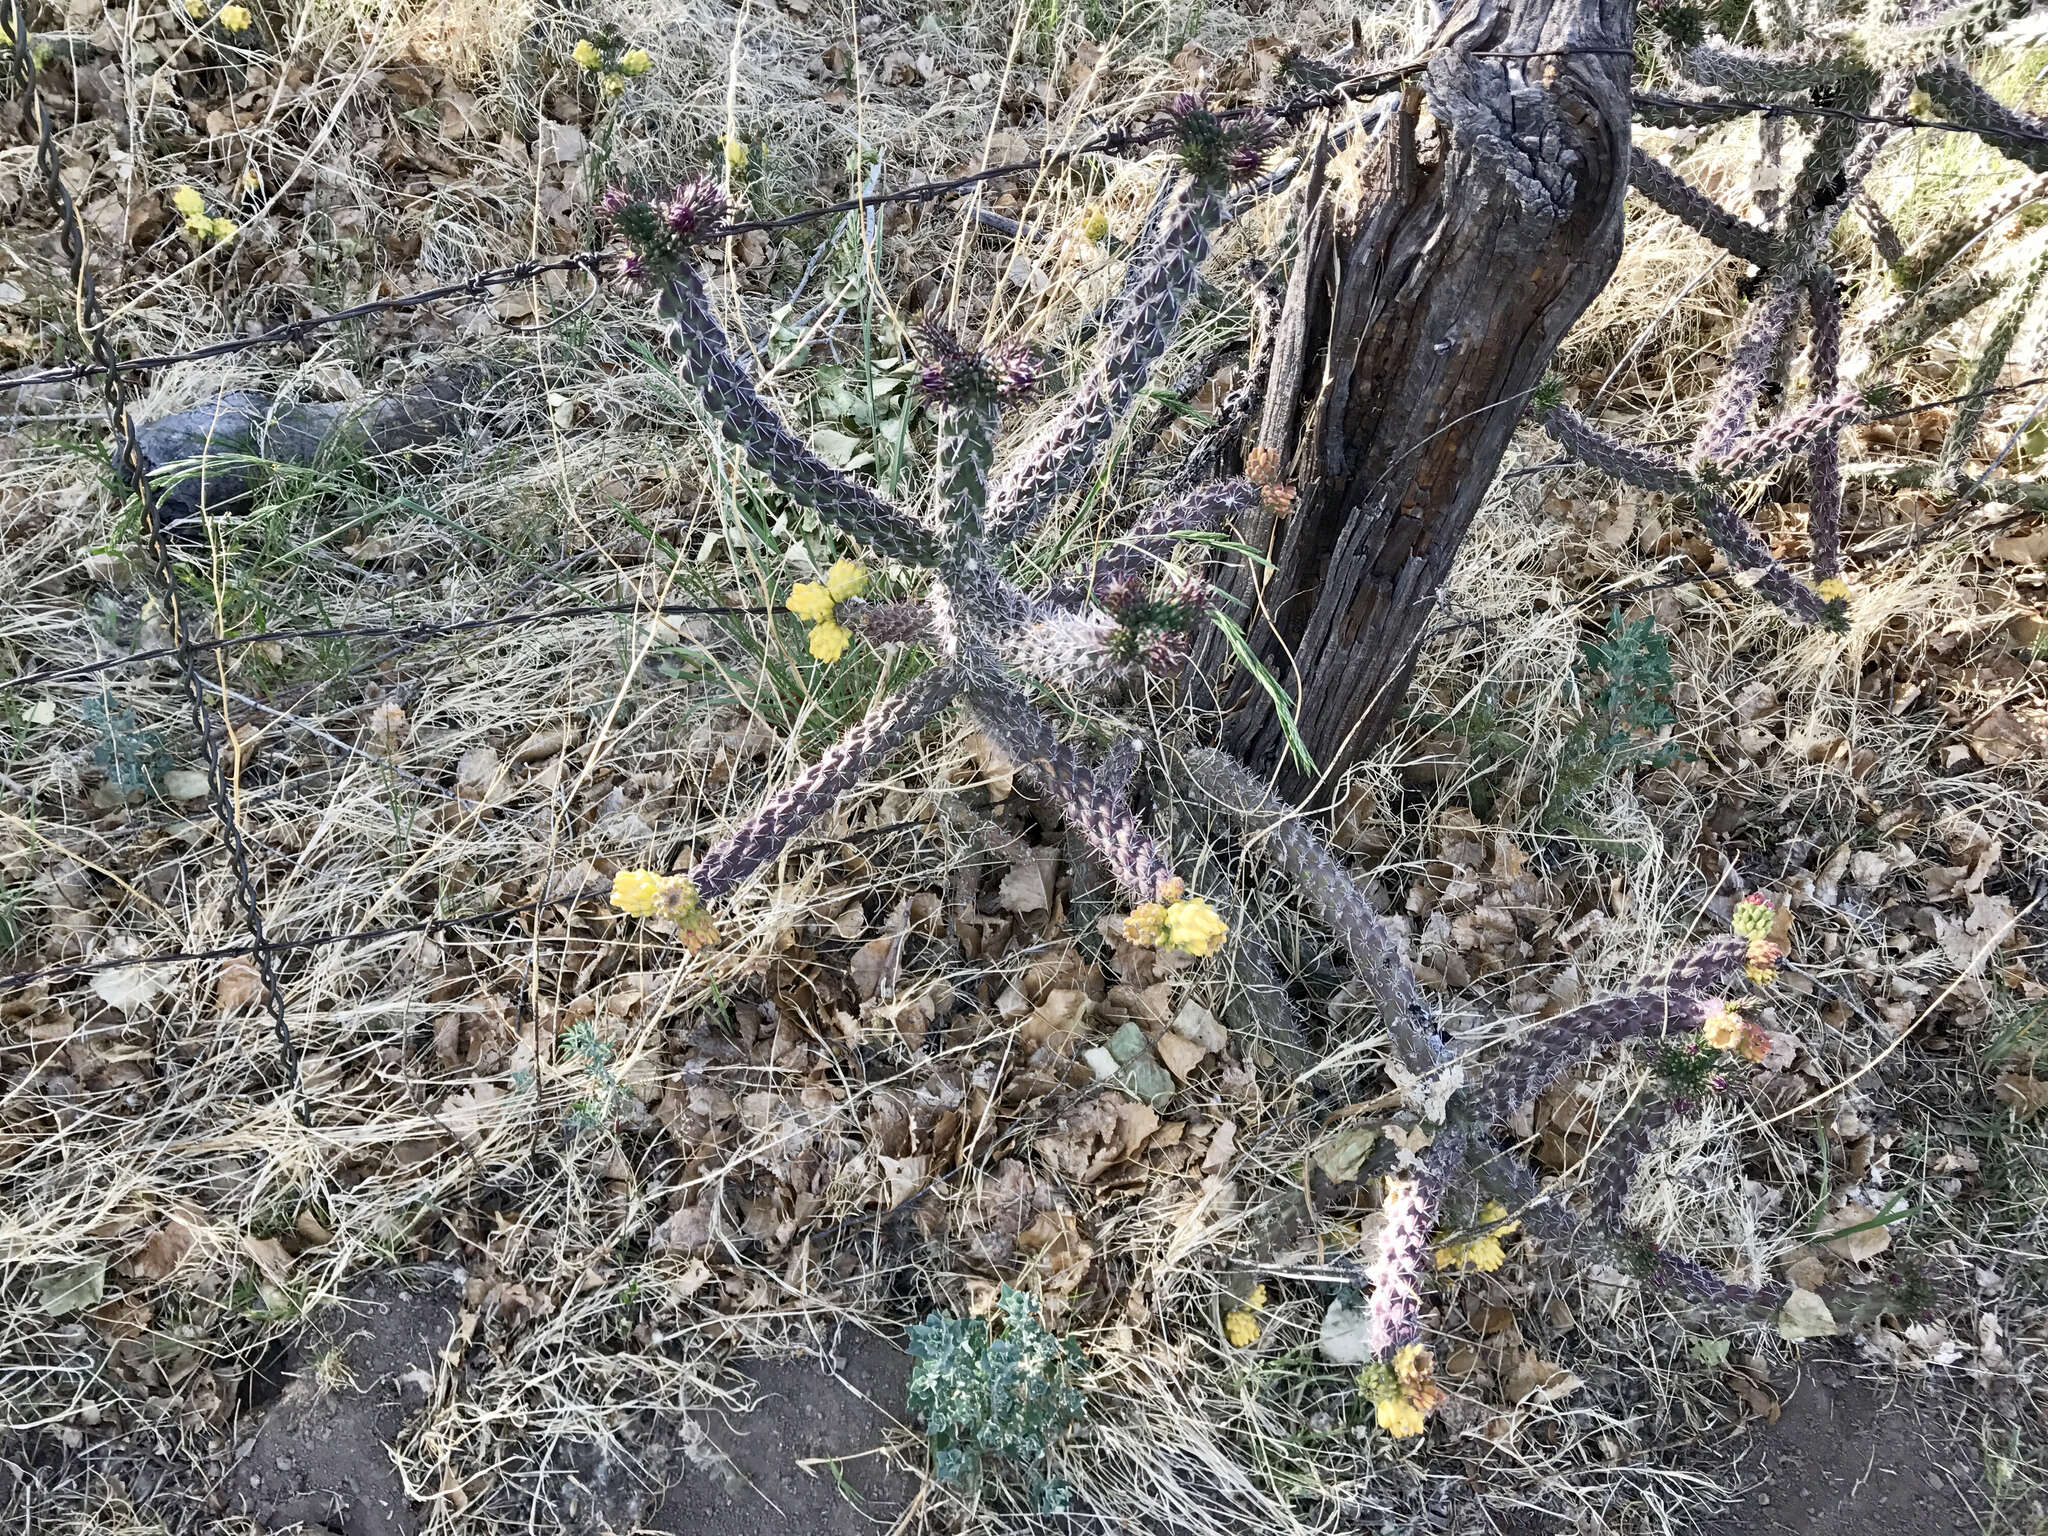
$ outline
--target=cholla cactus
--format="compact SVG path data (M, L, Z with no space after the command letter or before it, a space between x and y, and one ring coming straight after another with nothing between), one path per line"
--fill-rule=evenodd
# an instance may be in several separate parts
M703 176L658 199L608 193L603 210L628 248L627 272L653 289L688 378L722 432L779 488L885 559L933 573L922 601L870 603L867 567L842 559L822 582L796 583L787 604L808 626L811 655L835 662L855 638L927 646L940 664L888 700L682 877L635 870L620 878L624 910L676 919L679 935L701 943L709 926L701 905L725 895L829 807L868 767L955 701L1058 802L1075 832L1112 875L1133 907L1123 929L1131 942L1207 956L1225 942L1225 921L1188 888L1129 807L1121 785L1106 785L1033 702L1030 683L1085 687L1116 677L1177 671L1188 655L1188 633L1207 613L1206 587L1154 579L1169 542L1285 494L1270 464L1259 476L1206 486L1147 514L1089 583L1066 582L1029 594L1003 574L1002 557L1060 497L1082 485L1177 327L1234 183L1258 173L1273 134L1261 114L1217 115L1198 97L1182 96L1169 112L1181 166L1165 183L1104 330L1099 359L1070 402L998 475L993 469L1000 411L1036 386L1038 368L1020 347L980 352L939 327L922 333L923 391L939 419L935 518L899 509L815 456L761 396L723 335L689 250L716 230L728 211L716 183Z
M2033 9L2034 0L1971 0L1905 26L1880 6L1863 23L1845 29L1815 0L1791 0L1750 13L1741 26L1766 47L1705 36L1718 11L1666 1L1641 13L1646 28L1666 34L1673 71L1707 90L1693 99L1647 103L1641 114L1652 123L1710 126L1727 120L1718 95L1833 110L1812 118L1808 145L1788 191L1759 190L1760 224L1726 209L1639 145L1632 150L1630 183L1637 192L1755 270L1752 305L1735 338L1729 364L1692 449L1674 456L1621 442L1561 405L1549 410L1544 425L1567 453L1626 482L1690 500L1708 536L1736 569L1757 572L1759 590L1798 622L1845 628L1850 595L1841 568L1839 432L1886 409L1891 394L1882 370L1899 353L1985 300L1991 287L1965 284L1900 300L1877 323L1871 374L1860 388L1841 388L1841 286L1829 262L1830 241L1843 213L1857 206L1894 271L1919 286L1969 242L1967 230L1906 251L1862 186L1895 129L1878 119L1897 112L1915 87L2011 157L2036 170L2048 169L2042 121L2003 106L1977 85L1958 56L2009 19ZM1730 482L1771 474L1800 456L1808 466L1812 581L1795 577L1736 513L1725 491ZM1808 403L1762 425L1753 421L1770 380L1783 378L1801 308L1809 321ZM2038 263L1987 344L1969 390L1990 387L2045 275ZM1982 410L1966 401L1944 448L1936 483L1956 491ZM1787 119L1773 116L1764 122L1760 158L1773 163Z
M1382 1427L1397 1436L1420 1433L1434 1394L1420 1337L1422 1300L1432 1257L1438 1269L1493 1268L1504 1259L1502 1240L1519 1229L1697 1302L1771 1312L1790 1296L1786 1286L1743 1287L1725 1281L1692 1260L1668 1253L1624 1223L1627 1194L1662 1128L1731 1084L1745 1062L1759 1060L1770 1043L1719 990L1777 964L1776 910L1757 897L1738 903L1730 930L1637 982L1630 992L1571 1010L1532 1031L1489 1070L1459 1059L1436 1027L1398 943L1377 918L1366 895L1296 814L1223 753L1200 749L1185 758L1185 782L1204 802L1241 822L1253 847L1290 875L1353 960L1388 1024L1397 1078L1430 1140L1407 1167L1389 1168L1379 1251L1365 1278L1371 1289L1368 1342L1374 1357L1358 1380ZM1494 1127L1603 1047L1634 1043L1646 1050L1662 1095L1610 1132L1584 1172L1587 1213L1576 1216L1495 1134ZM1452 1232L1437 1233L1446 1210L1461 1213Z

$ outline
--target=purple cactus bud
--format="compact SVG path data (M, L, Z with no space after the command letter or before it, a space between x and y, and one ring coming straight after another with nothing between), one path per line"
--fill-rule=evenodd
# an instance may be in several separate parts
M622 209L637 199L623 187L615 186L606 190L599 203L599 213L608 220L614 219Z
M1189 639L1185 631L1175 630L1155 634L1145 644L1143 650L1143 662L1146 669L1156 675L1164 677L1176 676L1184 668L1190 657Z
M1165 114L1180 146L1183 165L1201 181L1216 183L1247 180L1260 173L1277 134L1277 123L1263 112L1245 113L1229 121L1211 108L1202 94L1184 92L1178 95Z
M991 366L997 378L997 395L1006 401L1020 399L1032 392L1041 380L1043 370L1039 359L1029 347L1019 342L1004 343L991 358Z
M1190 575L1175 580L1169 584L1165 599L1177 608L1185 621L1192 623L1206 617L1213 607L1215 593L1210 583L1197 576Z
M728 202L720 184L707 174L699 174L680 183L671 199L661 207L662 219L672 233L682 239L702 238L718 226L728 213Z
M1134 609L1145 600L1144 583L1134 574L1118 573L1098 583L1096 593L1098 599L1105 608L1121 617Z
M1031 391L1039 379L1038 363L1029 349L1018 343L1008 343L986 354L963 344L949 328L935 321L924 321L918 332L925 359L919 375L919 388L929 400L946 403L1016 399Z

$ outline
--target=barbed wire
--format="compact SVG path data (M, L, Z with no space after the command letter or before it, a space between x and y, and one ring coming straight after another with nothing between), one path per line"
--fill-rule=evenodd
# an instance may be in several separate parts
M0 380L0 394L94 377L103 380L108 420L142 502L145 536L172 633L172 644L90 663L42 668L0 683L0 690L86 678L112 669L164 659L176 660L202 740L213 809L221 824L249 943L72 963L0 975L0 991L106 971L254 957L273 1024L297 1096L299 1054L289 1027L275 956L351 944L460 931L606 896L610 886L593 886L475 913L293 938L268 937L204 701L204 686L193 667L197 657L257 644L386 638L408 645L462 633L618 614L752 616L745 608L691 604L584 604L459 620L272 631L202 640L184 632L174 575L125 396L123 377L305 339L327 327L450 301L477 303L502 288L578 269L601 281L614 256L597 249L477 271L452 282L303 317L249 335L223 339L184 351L121 359L110 346L77 211L61 181L50 121L34 85L34 65L27 55L25 0L0 0L12 21L7 84L22 93L37 127L39 162L72 269L80 336L92 360ZM1126 153L1164 140L1175 130L1168 122L1110 130L1070 147L948 178L818 204L780 215L731 222L702 234L697 243L712 244L754 232L773 233L855 212L937 202L1003 179L1033 176L1089 155ZM1806 116L2048 144L2048 134L1982 127L1906 114L1872 115L1832 107L1644 92L1633 94L1636 104L1723 116ZM1427 58L1352 77L1273 106L1226 109L1225 120L1261 113L1290 122L1403 86L1430 63ZM2048 383L2047 376L1909 406L1865 418L1880 421ZM1472 56L1509 61L1575 54L1622 55L1626 50L1568 47L1524 53L1483 52ZM1649 586L1610 589L1599 598L1630 596L1725 575L1708 571ZM805 845L799 852L858 841L923 823L905 822ZM1565 466L1561 460L1509 472L1522 475Z
M690 244L713 245L754 232L770 233L869 209L926 203L970 192L994 180L1035 175L1089 155L1121 153L1162 141L1176 130L1164 121L1139 129L1111 129L1079 144L1030 158L989 166L953 177L812 205L784 215L732 221L684 238ZM598 274L617 257L602 249L475 272L463 279L411 293L366 301L340 310L305 317L244 337L230 338L180 352L148 355L122 364L129 371L154 370L270 345L295 342L326 326L387 313L403 312L450 299L482 299L493 290L556 272L583 269ZM1222 120L1238 120L1261 112L1291 122L1397 86L1424 67L1424 60L1395 68L1351 77L1315 95L1292 99L1269 108L1232 108L1217 113ZM0 393L93 377L104 370L97 361L0 379Z
M2048 383L2048 375L2037 375L2011 384L1991 386L1946 397L1914 403L1880 412L1858 415L1850 425L1868 425L1901 419L1963 403L2022 392ZM1502 472L1501 479L1512 479L1575 466L1583 466L1583 461L1567 454L1535 464L1522 466ZM1648 440L1641 446L1649 448L1675 447L1691 440L1687 436ZM1976 483L1981 485L1989 472Z
M761 617L760 611L743 607L693 604L648 604L626 601L575 605L458 620L423 620L398 624L274 630L190 642L185 649L194 654L272 643L312 643L317 641L391 639L408 646L458 634L606 616L644 615L648 617ZM0 681L0 693L44 684L79 681L110 671L176 656L177 647L163 646L91 662L47 667ZM1861 417L1861 424L1882 423L1970 401L2023 392L2048 383L2048 374L1913 404ZM1508 480L1580 466L1580 461L1567 455L1503 471L1499 479ZM1686 439L1650 441L1649 447L1670 446Z
M273 954L313 951L342 945L459 931L545 910L608 899L612 888L609 881L479 912L440 918L423 919L366 929L339 930L293 938L265 938L259 947L255 942L143 955L61 963L34 970L0 974L0 992L17 991L43 982L130 969L142 969L251 957L263 951ZM842 836L818 838L790 849L794 858L842 846L858 846L907 830L926 827L925 821L907 820L859 830Z
M479 271L457 281L407 294L364 302L338 310L312 315L245 336L225 339L176 353L147 355L122 362L124 372L153 372L182 363L229 355L260 347L303 340L317 330L351 320L421 308L450 298L485 299L497 288L528 281L553 272L585 269L597 274L611 254L598 250ZM94 377L106 371L99 362L86 362L33 374L0 378L0 393Z
M326 640L395 639L410 645L458 634L611 615L644 614L650 617L708 616L752 616L756 610L726 606L621 602L577 605L460 620L416 622L376 626L340 626L318 629L284 629L191 642L185 650L196 654L268 643L311 642ZM164 646L89 663L49 667L0 681L0 692L46 683L79 680L111 670L176 656L178 647Z
M1963 123L1908 114L1869 114L1823 104L1770 102L1738 97L1686 97L1657 92L1633 92L1631 99L1636 105L1647 105L1674 111L1697 112L1729 117L1759 115L1769 118L1792 116L1828 118L1870 125L1947 132L1966 136L2023 143L2048 144L2048 132Z
M559 272L585 270L596 280L617 258L607 250L595 249L479 271L449 283L299 318L247 336L228 338L178 352L145 355L123 362L126 372L152 371L268 346L300 342L319 330L353 320L409 311L449 300L481 301L497 290ZM1108 130L1078 145L937 180L809 206L786 214L729 222L688 238L688 243L710 245L753 232L774 233L850 213L891 206L916 205L961 195L994 181L1034 175L1089 155L1124 153L1162 141L1175 131L1170 123L1154 123L1143 128ZM1769 102L1727 97L1691 98L1656 92L1635 92L1631 99L1636 104L1719 115L1810 116L2030 143L2048 143L2048 133L1974 125L1907 114L1865 114L1825 105ZM1399 87L1427 66L1427 58L1392 68L1353 76L1313 95L1289 99L1271 106L1227 109L1217 115L1229 121L1260 113L1290 122ZM98 376L104 365L94 361L0 379L0 394ZM1533 59L1567 55L1620 56L1627 51L1600 47L1567 47L1526 53L1480 52L1471 56L1497 60Z
M134 484L150 572L174 650L187 705L200 740L211 809L220 825L224 850L287 1079L296 1119L309 1121L300 1078L300 1055L290 1028L281 981L267 937L261 901L255 889L230 782L222 773L220 750L185 623L181 594L160 508L147 471L125 385L123 363L109 336L109 322L98 297L96 276L82 222L63 176L53 117L36 83L26 0L7 0L6 86L19 95L35 136L34 158L59 221L61 244L68 264L73 318L80 342L100 366L104 410L124 470ZM232 745L235 729L228 723L226 735Z

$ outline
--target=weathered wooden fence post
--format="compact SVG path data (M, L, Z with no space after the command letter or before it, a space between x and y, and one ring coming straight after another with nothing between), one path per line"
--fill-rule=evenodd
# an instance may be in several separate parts
M1629 160L1633 7L1629 0L1457 0L1435 38L1426 68L1396 106L1325 161L1303 192L1302 240L1279 325L1257 442L1278 452L1300 491L1293 511L1245 534L1273 563L1267 571L1240 562L1227 576L1255 650L1296 703L1303 738L1327 784L1368 750L1399 708L1435 598L1528 399L1564 333L1607 281L1619 256ZM1224 742L1247 762L1271 766L1283 757L1281 723L1267 695L1240 675L1229 689ZM1312 790L1310 777L1285 766L1280 787L1297 798Z

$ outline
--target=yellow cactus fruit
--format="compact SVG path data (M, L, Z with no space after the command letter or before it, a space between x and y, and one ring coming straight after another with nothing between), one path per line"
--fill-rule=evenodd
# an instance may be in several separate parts
M827 575L825 589L833 603L864 595L868 588L869 578L865 568L857 561L843 559L834 563Z
M850 641L850 631L829 619L818 624L811 630L809 638L809 649L812 656L820 662L829 663L836 662L844 653Z
M801 581L793 586L786 603L788 610L807 623L819 624L831 621L834 611L834 600L826 586L815 583Z

